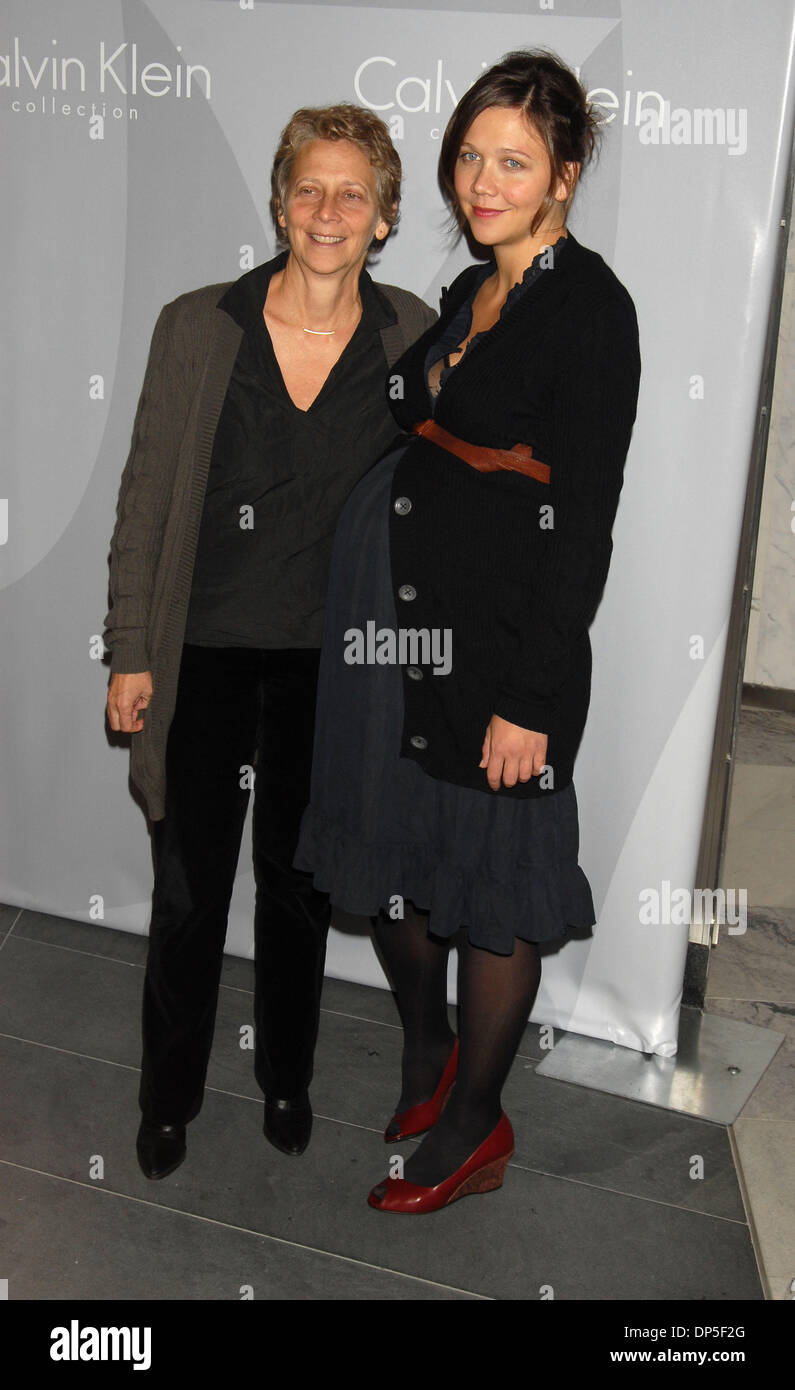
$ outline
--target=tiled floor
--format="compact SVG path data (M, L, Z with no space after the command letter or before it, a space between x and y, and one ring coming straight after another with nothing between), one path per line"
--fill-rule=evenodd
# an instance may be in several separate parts
M795 1176L792 1159L795 1148L795 904L795 716L781 712L743 708L738 735L730 819L722 883L726 887L745 887L748 892L748 931L743 935L726 936L711 956L705 1010L782 1032L785 1040L730 1130L767 1297L791 1300L795 1294Z
M370 1211L363 1199L370 1185L385 1173L384 1108L398 1077L400 1035L391 995L359 986L328 980L313 1098L317 1128L302 1159L282 1157L264 1142L250 1053L239 1047L240 1028L250 1021L250 965L228 959L208 1092L201 1116L189 1129L189 1158L173 1176L159 1183L146 1182L135 1161L139 1002L145 943L141 937L3 908L5 939L0 976L1 1058L6 1102L0 1138L5 1269L11 1298L238 1298L244 1284L260 1299L539 1299L541 1286L552 1285L556 1299L759 1299L763 1298L726 1132L723 1127L535 1075L541 1053L535 1028L529 1027L505 1097L518 1141L503 1189L421 1221L403 1221ZM691 1183L688 1163L694 1151L704 1155L708 1181Z

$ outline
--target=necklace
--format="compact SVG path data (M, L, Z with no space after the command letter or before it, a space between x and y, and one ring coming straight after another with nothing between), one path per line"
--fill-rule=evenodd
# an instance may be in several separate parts
M302 331L313 336L333 336L338 331L337 329L329 330L314 330L304 326L302 326ZM361 304L358 307L358 312L361 313ZM344 318L340 326L343 326L346 320Z

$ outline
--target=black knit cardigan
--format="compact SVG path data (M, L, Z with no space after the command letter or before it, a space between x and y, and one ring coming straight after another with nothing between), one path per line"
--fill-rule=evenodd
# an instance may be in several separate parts
M484 474L424 437L409 442L395 469L390 510L390 555L398 627L452 631L452 670L436 676L431 666L403 668L404 712L400 755L414 759L429 775L494 796L479 765L484 734L492 714L548 736L547 773L495 794L520 798L552 794L570 784L590 698L591 652L588 631L603 591L612 551L611 536L636 409L640 371L637 321L631 297L599 255L581 246L571 234L550 268L509 299L495 327L476 338L445 382L433 408L423 372L426 352L470 294L484 267L468 267L444 295L441 317L391 368L389 391L392 410L403 431L432 415L446 431L470 443L508 450L516 443L531 445L534 457L550 467L549 483L508 471Z

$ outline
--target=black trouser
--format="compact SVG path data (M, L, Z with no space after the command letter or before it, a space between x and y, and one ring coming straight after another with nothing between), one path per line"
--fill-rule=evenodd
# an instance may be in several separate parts
M319 651L204 648L184 645L176 707L167 747L166 819L154 823L155 883L143 1006L143 1051L140 1102L145 1118L154 1123L184 1124L200 1111L213 1034L227 920L248 801L251 765L255 766L253 846L255 884L255 1076L262 1090L273 1097L293 1099L311 1082L330 910L328 896L314 889L310 875L292 868L302 812L308 803Z

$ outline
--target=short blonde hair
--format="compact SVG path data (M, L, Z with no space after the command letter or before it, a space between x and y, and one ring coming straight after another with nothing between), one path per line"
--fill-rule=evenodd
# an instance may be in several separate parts
M402 169L400 158L393 144L386 123L371 111L352 104L342 103L326 107L302 108L294 113L282 132L272 166L270 207L278 241L287 245L287 236L278 221L278 213L283 211L295 157L303 145L315 140L347 140L362 149L374 171L379 216L391 229L398 223ZM375 249L384 243L375 237L371 249Z

